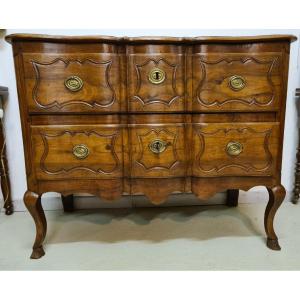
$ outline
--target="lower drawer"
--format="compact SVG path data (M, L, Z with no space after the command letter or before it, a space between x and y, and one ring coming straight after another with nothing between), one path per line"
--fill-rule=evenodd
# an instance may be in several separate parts
M123 130L121 126L117 125L69 125L39 126L31 126L33 163L37 179L44 180L69 179L80 178L85 179L108 178L118 178L123 176L122 134Z
M139 178L204 177L243 176L275 176L280 151L279 138L279 124L275 122L219 123L189 123L189 120L178 120L177 124L172 118L165 123L152 118L152 122L144 117L134 123L113 125L107 124L92 125L88 124L78 125L67 124L61 125L31 125L31 141L32 161L36 179L41 180L82 179L109 179L126 177Z
M193 124L193 135L192 174L197 177L241 176L270 176L274 175L276 168L279 145L279 124L274 122L266 123L207 123Z
M130 145L131 177L136 178L148 178L185 177L187 174L187 157L185 151L186 139L185 128L184 124L177 123L179 124L139 124L131 125L129 129L130 135Z

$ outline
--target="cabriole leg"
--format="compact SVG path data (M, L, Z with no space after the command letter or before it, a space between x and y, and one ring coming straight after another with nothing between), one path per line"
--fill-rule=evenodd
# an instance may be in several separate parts
M267 245L270 249L275 250L280 250L281 248L278 242L278 239L275 233L273 224L275 215L278 209L282 203L285 197L286 193L285 188L281 185L279 185L272 188L267 188L269 195L269 201L266 208L265 212L264 221L265 229L267 236Z
M37 259L45 255L44 249L42 244L45 238L47 229L47 224L45 216L44 211L41 204L41 195L39 195L33 192L29 191L27 191L24 195L24 202L29 212L33 218L36 226L36 236L35 241L33 246L33 250L31 256L32 259Z

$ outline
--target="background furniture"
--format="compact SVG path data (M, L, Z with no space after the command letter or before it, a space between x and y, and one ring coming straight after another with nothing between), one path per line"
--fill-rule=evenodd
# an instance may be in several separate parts
M295 183L293 196L292 201L295 204L297 204L299 200L300 188L300 120L300 99L298 98L296 104L298 115L298 145L296 157L295 179ZM300 89L296 89L296 97L299 97L300 97Z
M4 207L6 215L11 215L13 212L13 206L11 198L10 188L10 184L8 172L8 168L6 156L6 145L4 133L3 128L2 117L3 119L3 105L2 101L4 101L4 97L6 97L8 93L8 89L5 87L1 87L0 85L0 148L1 150L0 165L1 187L4 200Z
M122 38L106 36L66 37L57 36L16 34L6 37L13 47L23 133L28 190L24 196L24 201L36 224L37 233L31 258L39 258L44 255L43 244L47 225L41 202L41 194L55 190L63 195L64 204L72 207L72 193L87 192L112 201L124 195L145 194L153 204L163 203L172 192L193 193L201 199L208 199L216 193L228 190L228 205L237 205L238 189L247 190L258 185L265 185L269 193L269 200L265 213L265 226L268 247L274 250L281 250L273 226L274 217L285 196L285 190L281 183L281 166L290 42L296 38L289 35L247 37L207 37L185 38L161 37Z

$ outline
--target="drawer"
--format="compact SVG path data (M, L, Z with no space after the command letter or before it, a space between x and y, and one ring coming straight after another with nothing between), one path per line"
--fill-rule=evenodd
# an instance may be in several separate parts
M185 130L183 124L178 124L158 125L150 124L148 125L136 124L134 125L130 125L130 145L131 177L149 178L166 177L181 177L186 175L187 163L186 165L185 142Z
M193 55L193 102L192 106L194 111L265 111L278 110L282 91L282 75L281 71L282 61L281 53L221 53L201 54Z
M119 58L116 54L100 53L88 53L70 54L72 53L52 54L48 53L42 54L37 54L27 53L23 54L26 95L30 112L79 112L83 111L92 112L110 112L123 110L123 108L120 102L120 71Z
M37 179L42 180L70 179L77 178L85 179L118 178L123 176L122 134L123 130L120 125L104 126L106 125L71 125L39 126L35 125L31 127L33 165Z
M182 52L182 47L162 45L147 45L145 46L137 46L129 48L128 61L128 82L129 104L129 110L134 112L137 111L157 112L166 111L185 111L185 95L184 91L185 81L185 58Z
M193 124L193 162L192 171L194 176L203 177L236 176L271 176L275 174L279 147L279 127L278 123L273 122L267 123L213 123Z

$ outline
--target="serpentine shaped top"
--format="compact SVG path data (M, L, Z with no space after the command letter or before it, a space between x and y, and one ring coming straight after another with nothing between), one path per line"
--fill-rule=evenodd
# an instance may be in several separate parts
M174 44L186 43L190 44L197 43L240 43L257 42L280 41L288 41L292 42L298 39L293 35L268 35L246 36L209 36L187 37L154 36L128 37L121 37L100 35L90 36L85 35L79 36L67 36L53 35L31 34L12 34L5 37L6 41L10 43L14 41L39 41L61 43L85 43L89 42L124 43L131 43L135 44L140 43Z

